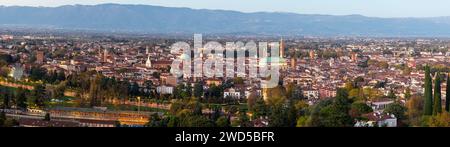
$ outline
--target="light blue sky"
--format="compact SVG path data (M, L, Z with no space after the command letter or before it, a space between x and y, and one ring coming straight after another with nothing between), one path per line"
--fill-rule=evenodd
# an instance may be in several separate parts
M4 5L9 6L13 5L28 6L57 6L71 4L84 4L88 5L106 3L137 4L157 5L175 7L188 7L198 9L215 9L234 10L246 12L266 11L269 12L290 12L306 14L325 14L340 15L359 14L367 16L384 17L423 17L446 16L450 16L450 0L0 0L0 5Z

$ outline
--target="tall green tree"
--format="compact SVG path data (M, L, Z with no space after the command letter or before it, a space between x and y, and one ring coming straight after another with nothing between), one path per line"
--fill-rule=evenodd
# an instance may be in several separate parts
M28 105L27 104L27 91L25 89L19 88L18 90L17 88L16 97L16 106L22 109L26 109Z
M425 99L424 106L424 115L432 115L433 109L433 105L432 107L433 102L432 97L432 81L430 73L430 68L427 64L425 67L425 90L424 97L425 95L424 101Z
M440 75L438 71L436 74L435 82L434 93L434 98L433 115L436 115L442 112L441 97L441 84Z
M203 85L199 83L195 83L197 84L194 84L194 97L199 98L201 98L203 95Z
M5 112L1 111L3 112L0 112L0 126L1 128L4 124L4 123L6 120L7 119L6 116Z
M446 108L445 108L447 112L450 112L450 72L447 76L446 92Z
M39 84L35 86L33 91L31 93L31 98L33 99L33 103L38 107L43 108L45 106L46 96L46 91L44 85L40 84Z

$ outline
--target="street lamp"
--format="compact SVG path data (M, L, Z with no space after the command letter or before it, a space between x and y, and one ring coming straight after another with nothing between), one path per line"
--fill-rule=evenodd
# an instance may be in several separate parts
M140 114L140 98L141 100L140 96L137 97L138 103L138 114Z

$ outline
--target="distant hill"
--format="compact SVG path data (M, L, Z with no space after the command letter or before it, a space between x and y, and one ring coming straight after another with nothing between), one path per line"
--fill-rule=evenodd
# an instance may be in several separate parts
M302 35L325 36L390 36L394 37L401 36L421 36L450 37L450 17L422 18L381 18L367 17L359 15L338 16L326 15L308 15L289 13L268 13L264 12L254 13L243 13L234 11L212 10L201 10L185 8L176 8L142 5L100 4L102 5L71 5L56 7L26 7L12 6L10 7L0 6L0 25L7 26L48 27L52 28L106 31L124 31L154 33L238 33L255 34L278 35Z

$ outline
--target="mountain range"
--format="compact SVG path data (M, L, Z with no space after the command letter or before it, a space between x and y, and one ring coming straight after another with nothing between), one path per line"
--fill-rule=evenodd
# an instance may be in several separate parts
M280 35L326 36L355 36L406 37L417 36L430 37L450 37L450 17L414 18L386 18L368 17L360 15L344 15L346 16L304 14L273 12L264 12L246 13L234 11L181 8L141 5L103 4L98 5L68 5L56 7L36 7L14 6L0 6L0 26L5 27L10 27L23 26L37 28L44 27L49 28L75 30L110 31L136 32L155 33L207 33L211 34L218 33L234 33Z

